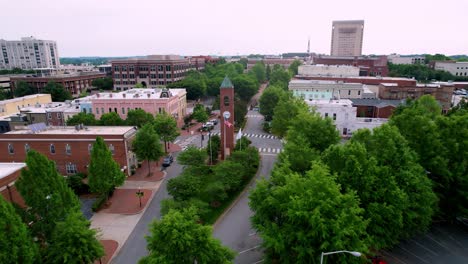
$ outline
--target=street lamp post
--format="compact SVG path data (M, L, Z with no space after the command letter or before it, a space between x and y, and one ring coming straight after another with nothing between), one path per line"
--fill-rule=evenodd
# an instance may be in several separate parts
M208 135L209 137L208 139L210 151L210 165L212 165L212 155L211 140L211 132L210 130Z
M320 264L323 264L323 256L328 255L343 253L347 253L352 255L356 257L360 257L362 254L359 252L355 251L351 251L341 250L342 251L326 252L322 252L321 257Z
M139 187L137 193L136 191L136 195L137 195L139 199L139 204L141 209L142 203L141 204L141 199L144 195L144 192L141 191L141 187Z

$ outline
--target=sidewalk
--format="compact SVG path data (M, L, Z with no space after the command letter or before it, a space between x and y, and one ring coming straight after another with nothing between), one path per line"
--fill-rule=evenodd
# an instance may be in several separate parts
M106 207L95 213L91 219L91 228L98 230L99 238L105 249L105 256L101 258L101 262L97 261L94 263L109 263L121 248L131 233L142 216L154 195L158 190L166 173L161 170L162 158L158 163L154 162L150 163L152 175L148 178L148 168L146 160L142 165L142 167L137 169L135 175L129 176L122 186L116 189L113 195L109 200ZM136 194L137 190L145 193L141 198L141 208L138 196ZM170 148L177 149L178 145L174 145Z

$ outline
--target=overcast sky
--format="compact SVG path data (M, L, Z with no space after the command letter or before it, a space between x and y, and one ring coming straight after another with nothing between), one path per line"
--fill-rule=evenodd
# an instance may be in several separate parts
M255 53L276 54L287 52L306 52L309 35L311 42L311 51L329 54L330 50L332 20L365 19L363 54L388 54L392 53L407 54L423 53L468 54L468 0L292 0L113 0L0 0L0 39L15 40L23 36L34 36L40 39L56 40L60 56L121 56L159 54L195 55L200 54L225 55L238 55Z

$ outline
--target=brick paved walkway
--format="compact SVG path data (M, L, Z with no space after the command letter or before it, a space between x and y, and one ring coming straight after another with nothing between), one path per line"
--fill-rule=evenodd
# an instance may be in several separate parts
M95 261L94 264L106 264L110 262L110 260L117 249L118 247L118 242L114 240L100 240L100 242L103 246L105 251L105 255L99 260Z
M152 194L152 191L147 189L140 189L145 194L141 198L141 208L139 203L139 199L136 193L139 189L115 189L113 196L109 200L104 208L99 211L103 213L118 214L123 214L125 215L136 214L142 211L145 207L148 201Z

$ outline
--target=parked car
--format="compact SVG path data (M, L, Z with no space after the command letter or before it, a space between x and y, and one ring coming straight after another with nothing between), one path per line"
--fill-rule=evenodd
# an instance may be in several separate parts
M206 131L210 130L214 128L214 124L211 122L207 122L203 124L201 129L202 131Z
M162 165L163 167L167 167L170 166L173 161L173 156L170 154L164 158L163 161Z
M217 125L218 123L218 119L213 119L208 122L210 122L214 125Z

